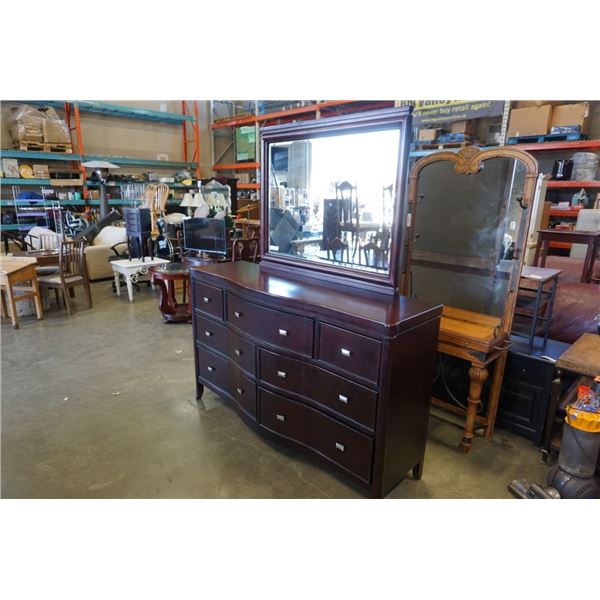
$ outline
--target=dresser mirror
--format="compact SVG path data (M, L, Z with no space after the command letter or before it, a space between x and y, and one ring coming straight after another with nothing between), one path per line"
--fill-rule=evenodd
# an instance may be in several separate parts
M395 288L398 268L398 235L403 206L405 170L410 123L410 110L402 108L264 128L261 133L263 148L263 187L262 198L263 220L263 264L308 269L312 272L351 279Z

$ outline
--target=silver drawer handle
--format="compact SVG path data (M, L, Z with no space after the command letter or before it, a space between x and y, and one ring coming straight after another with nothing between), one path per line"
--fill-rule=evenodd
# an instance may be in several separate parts
M214 334L213 333L209 331L205 331L205 335L206 337L210 337Z
M280 336L288 337L288 331L283 329L279 329L278 332Z
M348 403L348 397L341 394L340 393L338 397L340 401L346 404Z
M237 386L236 390L239 395L241 395L245 392L244 391L242 388L238 387Z
M206 303L212 302L210 301L212 300L208 297L203 297L203 301Z
M285 416L280 414L276 414L276 419L279 421L284 422L285 420Z
M234 351L237 356L241 356L242 354L242 350L236 348Z
M287 373L283 371L278 370L277 373L278 376L282 378L286 378L287 377Z
M207 368L209 372L214 372L215 370L216 369L212 366L208 366Z
M350 357L351 355L351 351L347 349L343 348L341 348L341 354L346 357Z
M342 452L346 451L345 450L345 446L343 444L339 443L335 443L335 445L336 449Z
M235 310L234 315L236 318L240 318L242 315L242 313L237 311L236 312Z

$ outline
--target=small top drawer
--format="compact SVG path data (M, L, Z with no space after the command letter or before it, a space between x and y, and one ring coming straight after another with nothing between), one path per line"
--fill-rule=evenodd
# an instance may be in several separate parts
M312 319L291 314L267 308L242 299L228 292L227 297L227 303L226 318L233 326L255 338L262 340L274 346L301 354L308 357L312 357L313 341L313 327L314 323Z
M223 320L224 315L223 306L223 290L204 283L193 281L193 304L194 308L213 317Z
M319 360L346 372L377 384L378 382L382 342L347 330L326 324L321 324L319 346Z

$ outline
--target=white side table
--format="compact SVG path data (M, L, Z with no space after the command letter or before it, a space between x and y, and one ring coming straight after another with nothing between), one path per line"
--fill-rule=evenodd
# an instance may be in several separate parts
M131 303L133 300L133 284L137 282L139 276L147 274L151 266L169 263L169 260L158 258L146 258L143 262L142 259L126 259L115 261L111 263L114 274L116 293L120 297L120 286L119 275L122 274L125 278L129 300Z

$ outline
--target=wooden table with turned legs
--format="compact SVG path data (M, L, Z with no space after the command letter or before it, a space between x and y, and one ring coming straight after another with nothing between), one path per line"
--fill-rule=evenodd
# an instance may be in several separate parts
M191 323L192 313L188 292L190 271L185 265L174 263L157 265L150 268L151 277L154 283L159 289L160 294L159 309L165 322L169 323L176 322L182 322ZM176 286L177 282L182 282L183 286L183 294L182 303L178 303L176 297Z

